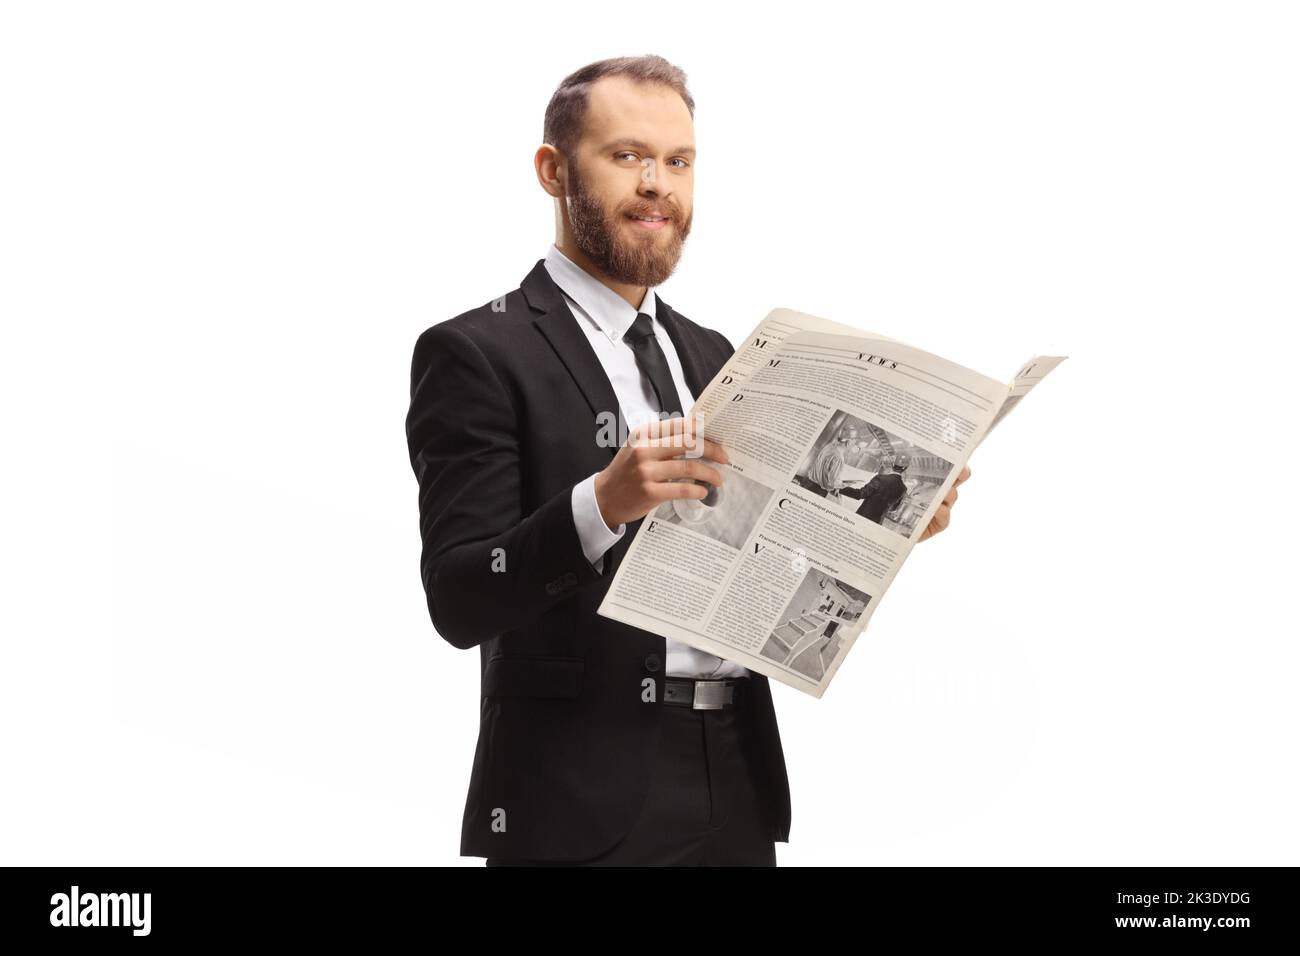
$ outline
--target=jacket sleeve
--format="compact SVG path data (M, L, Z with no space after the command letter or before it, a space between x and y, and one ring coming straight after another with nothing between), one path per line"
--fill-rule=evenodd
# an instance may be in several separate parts
M737 349L726 335L716 330L710 330L718 339L725 350L725 354L729 357L735 353Z
M416 342L411 368L411 401L405 424L410 458L419 486L419 512L422 547L420 570L432 623L440 635L456 648L471 648L501 633L532 622L579 587L601 576L587 559L575 525L570 484L525 516L522 511L521 450L519 423L511 398L484 354L466 334L446 322L428 329Z
M859 487L847 486L842 488L838 489L839 493L844 497L862 500L866 498L868 492L866 487Z

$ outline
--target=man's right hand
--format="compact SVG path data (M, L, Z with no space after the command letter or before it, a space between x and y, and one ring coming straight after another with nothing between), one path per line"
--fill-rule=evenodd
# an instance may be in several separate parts
M681 498L703 499L709 490L694 481L683 481L675 479L695 479L719 486L724 482L721 471L704 461L730 463L721 445L698 434L696 417L678 417L662 420L654 419L637 426L607 468L597 474L594 482L597 502L603 519L612 531L621 524L639 519L665 501Z

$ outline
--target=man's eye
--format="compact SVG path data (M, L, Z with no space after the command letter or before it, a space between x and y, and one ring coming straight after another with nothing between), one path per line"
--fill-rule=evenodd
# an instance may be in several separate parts
M681 164L679 168L685 168L690 164L687 161L679 157L669 161L672 163L679 163Z
M636 154L632 152L628 151L624 151L616 154L616 159L621 159L625 157L636 158Z

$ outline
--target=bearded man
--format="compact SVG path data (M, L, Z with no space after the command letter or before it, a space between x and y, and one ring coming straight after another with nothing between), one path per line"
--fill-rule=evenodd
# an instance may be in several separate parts
M536 178L555 206L555 240L516 289L423 331L414 348L406 429L410 460L419 484L422 582L433 627L454 648L480 650L479 732L461 828L461 855L486 857L488 864L775 865L775 843L788 841L791 813L786 767L768 680L737 664L596 614L619 563L646 514L667 500L706 497L708 485L721 485L725 449L696 436L683 415L734 351L728 338L677 313L655 290L673 272L691 228L695 160L694 105L682 71L657 56L601 60L564 78L546 108L542 143L533 156ZM625 442L608 440L611 416L641 429Z

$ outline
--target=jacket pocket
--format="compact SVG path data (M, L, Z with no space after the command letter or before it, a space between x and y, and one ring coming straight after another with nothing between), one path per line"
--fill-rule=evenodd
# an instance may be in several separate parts
M582 688L585 665L584 659L571 657L522 656L499 656L490 659L485 667L482 684L482 697L519 696L545 698L572 698L579 695Z

